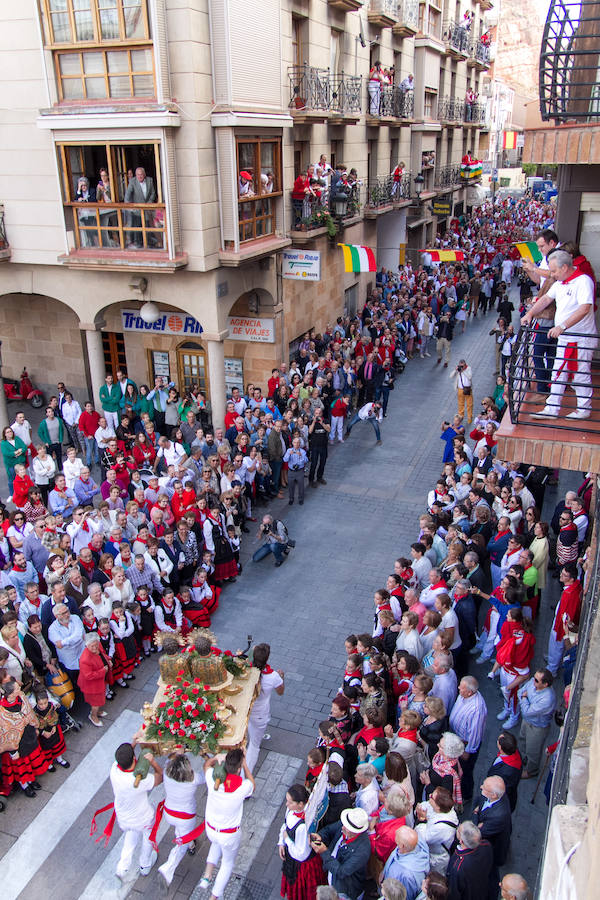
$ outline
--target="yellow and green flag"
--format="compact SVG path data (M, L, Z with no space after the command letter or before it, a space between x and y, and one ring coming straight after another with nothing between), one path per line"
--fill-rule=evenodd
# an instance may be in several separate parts
M376 272L376 264L375 255L371 248L358 245L349 245L341 243L337 245L342 248L346 273Z
M515 245L522 259L526 259L536 264L540 263L542 259L542 254L538 247L536 242L532 241L517 243Z

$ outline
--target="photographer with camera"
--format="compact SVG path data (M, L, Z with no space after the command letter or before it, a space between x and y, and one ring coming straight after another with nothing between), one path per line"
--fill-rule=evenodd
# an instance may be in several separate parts
M275 567L281 566L290 549L295 548L295 541L289 539L287 528L284 523L267 514L263 516L262 522L259 528L257 539L263 538L265 542L253 555L253 562L257 562L265 558L270 552L276 557Z
M452 379L456 379L456 383L458 403L458 414L463 420L465 412L465 401L466 399L467 417L467 422L471 425L473 418L473 399L472 372L471 368L464 359L461 359L456 367L452 372L450 376Z

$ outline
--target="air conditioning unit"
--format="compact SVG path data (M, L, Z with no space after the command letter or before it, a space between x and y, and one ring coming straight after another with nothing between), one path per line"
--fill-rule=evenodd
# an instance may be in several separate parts
M488 76L484 76L482 80L482 84L481 93L483 97L492 97L493 90L492 85L492 79Z

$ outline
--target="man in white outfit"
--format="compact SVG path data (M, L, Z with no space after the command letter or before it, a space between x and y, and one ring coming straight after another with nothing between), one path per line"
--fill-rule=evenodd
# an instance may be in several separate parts
M550 392L543 410L532 415L543 418L557 418L560 412L561 402L568 382L572 377L572 384L577 400L576 408L566 415L571 419L584 419L590 417L592 404L591 365L593 351L598 342L594 308L595 287L591 278L574 267L572 256L562 249L552 251L548 261L550 273L555 281L550 288L523 317L522 324L529 324L532 318L545 309L552 301L556 302L554 325L548 333L549 337L557 339L556 355L550 381Z
M224 759L225 778L221 784L214 772L214 767L219 761L217 757L207 760L204 767L207 789L207 798L205 816L206 834L211 844L204 874L199 885L201 890L207 890L216 866L221 861L211 894L211 900L218 900L223 894L231 875L241 840L241 825L244 800L253 794L255 783L247 764L242 750L230 750ZM243 768L243 778L240 774Z
M273 691L280 695L284 694L284 673L280 671L274 671L268 664L270 652L270 644L259 644L254 647L253 654L253 666L261 670L260 685L260 692L252 707L248 723L248 742L246 756L246 762L250 772L252 772L258 758L261 743L266 731L270 717L270 707L271 695Z
M194 831L196 823L196 797L197 787L205 782L204 774L195 772L183 750L176 750L169 760L164 771L163 781L165 790L165 799L162 812L167 822L175 828L175 839L189 838L181 843L176 843L170 852L168 859L159 867L158 872L167 889L171 885L177 866L188 850L195 853L195 841L189 834Z
M116 870L117 877L123 878L131 865L136 847L141 839L142 843L139 857L140 875L148 876L154 862L154 850L150 840L150 836L155 814L148 798L149 792L163 780L163 771L149 752L144 754L154 772L149 772L139 783L137 787L134 786L135 779L134 772L137 762L132 744L123 742L116 750L115 759L110 772L110 779L114 794L114 809L117 821L124 834L123 849Z

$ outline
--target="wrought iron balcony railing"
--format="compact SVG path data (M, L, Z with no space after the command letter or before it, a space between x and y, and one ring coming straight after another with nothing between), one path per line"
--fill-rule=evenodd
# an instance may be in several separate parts
M591 433L600 435L600 411L597 400L600 377L600 353L597 347L593 351L591 360L578 362L577 353L573 353L573 345L585 341L587 346L594 341L592 335L569 331L558 343L548 338L547 333L538 331L533 326L521 327L514 345L508 366L508 405L511 423L566 431ZM553 371L550 380L552 391L544 401L537 392L540 383L548 380L546 365L549 354L554 354Z
M450 187L454 185L460 184L461 180L460 173L460 165L447 165L436 169L434 175L434 183L436 187L441 188Z
M443 31L443 40L450 49L456 53L466 56L468 55L470 39L470 35L464 23L451 20L445 23Z
M367 91L367 113L371 116L377 118L388 117L412 119L414 111L414 90L403 90L400 85L382 85L379 91L371 92Z
M540 106L542 119L547 121L553 118L556 122L575 121L597 121L600 117L600 79L599 75L600 55L600 5L594 0L551 0L542 38L539 72Z
M303 199L297 199L292 196L291 227L293 231L312 231L326 227L331 227L330 222L341 223L358 215L361 208L361 197L362 187L361 183L356 183L343 190L347 200L344 213L340 215L336 208L336 197L332 195L327 187L323 187L319 196L308 196Z
M478 39L474 39L469 44L468 51L469 57L473 59L482 66L489 66L490 62L490 47L489 43L485 43Z
M438 121L462 122L464 113L464 101L458 98L446 96L438 99Z
M298 110L331 111L343 114L361 113L362 76L351 76L344 73L332 75L329 69L322 69L304 64L299 66L288 67L288 75L290 90L290 106Z
M393 29L395 33L404 31L409 34L415 34L418 30L419 8L418 0L400 0L397 5L398 9L398 24Z
M411 177L410 173L404 173L401 177L399 181L395 181L392 175L379 177L369 182L366 189L365 209L375 209L385 206L404 200L409 200L411 195Z

